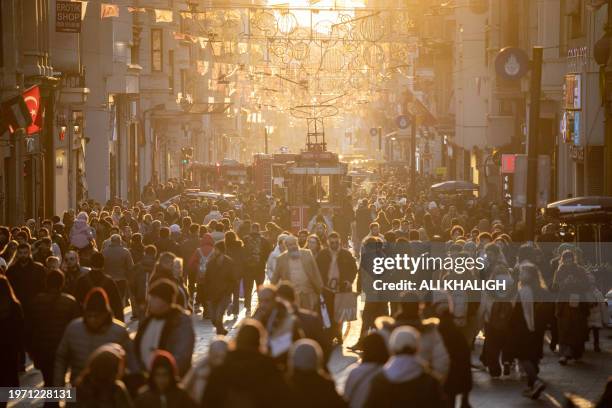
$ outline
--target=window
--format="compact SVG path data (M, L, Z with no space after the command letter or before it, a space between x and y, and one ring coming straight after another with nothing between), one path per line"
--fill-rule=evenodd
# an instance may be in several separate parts
M159 72L163 71L163 33L162 29L158 29L154 28L156 29L151 29L151 72Z
M567 4L568 14L570 18L570 34L571 38L581 38L584 34L583 25L584 9L584 5L582 0L570 0Z

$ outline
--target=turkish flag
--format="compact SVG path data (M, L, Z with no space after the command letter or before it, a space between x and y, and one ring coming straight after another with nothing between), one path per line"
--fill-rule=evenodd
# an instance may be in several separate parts
M41 130L42 120L42 114L40 92L39 86L33 86L24 92L22 95L32 119L32 123L27 129L27 134L29 135L37 133Z

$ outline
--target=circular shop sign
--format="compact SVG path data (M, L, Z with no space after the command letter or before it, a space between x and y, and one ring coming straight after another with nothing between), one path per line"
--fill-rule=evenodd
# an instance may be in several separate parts
M529 58L524 50L514 47L506 47L497 54L495 61L496 72L499 77L506 80L517 80L523 77L529 71Z
M396 121L397 125L400 129L404 129L408 128L409 124L409 120L407 116L405 115L401 115L396 118Z

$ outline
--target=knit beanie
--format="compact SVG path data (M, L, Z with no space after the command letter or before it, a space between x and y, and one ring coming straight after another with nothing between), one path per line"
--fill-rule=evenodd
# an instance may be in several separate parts
M173 304L175 303L178 291L177 286L173 281L164 278L156 281L151 287L149 291L149 295L157 297L163 300L169 304Z

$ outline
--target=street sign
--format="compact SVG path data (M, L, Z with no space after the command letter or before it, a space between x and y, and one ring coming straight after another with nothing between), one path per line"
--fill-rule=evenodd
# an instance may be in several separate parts
M370 135L372 136L376 136L378 133L378 129L376 128L371 128L370 131Z
M409 124L409 120L407 116L405 115L399 115L396 119L397 126L401 129L405 129L408 128Z
M529 71L529 58L524 50L514 47L505 47L497 55L495 61L496 74L503 79L508 80L517 80L523 77Z
M78 1L75 2L58 0L56 3L56 32L69 33L80 33L81 31L82 2Z

